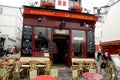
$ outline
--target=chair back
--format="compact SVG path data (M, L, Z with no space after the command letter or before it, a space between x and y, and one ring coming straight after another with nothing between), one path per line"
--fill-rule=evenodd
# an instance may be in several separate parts
M50 71L51 67L51 62L49 61L47 61L45 62L46 66L46 71Z
M0 79L2 79L7 71L7 69L2 67L0 67Z
M8 69L9 67L9 66L8 62L4 61L6 62L3 61L1 65L1 67Z
M78 80L78 75L79 77L78 72L78 68L72 68L71 74L72 78L72 80Z
M9 71L7 71L7 72L4 76L2 80L9 80Z
M29 72L29 80L33 80L33 78L37 77L37 69L30 69Z
M15 61L13 65L13 68L15 72L20 72L21 65L20 61Z
M14 58L8 58L8 62L12 63L16 60Z
M59 72L58 68L52 68L51 67L50 72L49 74L57 80L59 79Z
M29 63L30 65L30 69L37 69L37 66L38 62L36 61L30 61Z

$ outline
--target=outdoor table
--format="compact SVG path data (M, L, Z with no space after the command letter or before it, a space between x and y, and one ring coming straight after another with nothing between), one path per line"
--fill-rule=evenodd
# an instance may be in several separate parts
M103 76L97 73L89 72L87 72L83 74L84 77L91 80L99 80L103 79Z
M33 79L34 80L57 80L55 78L49 75L40 75L42 76L38 76Z

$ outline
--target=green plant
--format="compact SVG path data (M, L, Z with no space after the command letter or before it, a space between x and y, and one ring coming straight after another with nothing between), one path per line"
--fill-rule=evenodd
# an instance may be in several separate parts
M44 8L49 7L53 7L55 5L51 2L47 1L48 2L43 2L41 5L41 7L46 7Z
M82 7L78 5L74 5L70 7L71 10L78 11L82 11Z

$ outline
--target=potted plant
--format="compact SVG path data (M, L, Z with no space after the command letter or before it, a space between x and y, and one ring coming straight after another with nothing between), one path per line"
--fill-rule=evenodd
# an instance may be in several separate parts
M70 7L70 10L77 12L81 12L83 8L81 6L77 5L74 5Z
M54 3L48 1L46 2L41 2L43 3L39 6L46 8L51 8L52 7L53 8L54 7Z

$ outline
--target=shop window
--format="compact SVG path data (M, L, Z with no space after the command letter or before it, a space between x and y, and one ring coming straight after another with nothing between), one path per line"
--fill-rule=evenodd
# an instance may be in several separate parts
M72 49L73 53L73 57L82 57L84 54L84 50L85 36L85 31L76 30L72 30L72 47L73 51Z
M48 28L43 27L45 28L41 27L35 27L34 30L34 37L35 47L35 51L40 52L47 52L48 50L48 44L50 40L51 36L51 30L52 29Z

